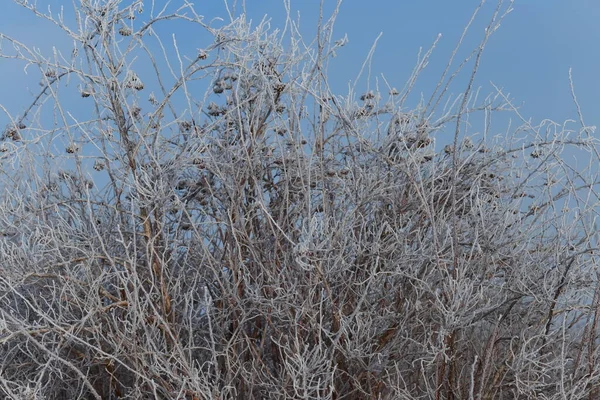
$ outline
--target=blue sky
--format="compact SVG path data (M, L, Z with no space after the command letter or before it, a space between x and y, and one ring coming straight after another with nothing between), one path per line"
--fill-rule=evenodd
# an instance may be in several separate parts
M502 88L519 104L523 115L537 121L547 117L559 122L576 116L569 89L568 70L572 68L576 91L588 125L596 125L598 119L595 113L598 108L600 57L598 21L600 16L600 3L596 0L516 0L513 11L492 38L483 57L476 83L484 93L493 92L490 81ZM435 84L457 40L479 0L450 1L444 0L345 0L342 5L336 26L336 38L348 34L349 44L339 51L330 68L332 88L339 94L346 94L348 83L354 80L366 55L379 34L384 33L377 45L372 68L374 78L383 74L392 85L401 88L414 66L419 48L429 46L440 32L443 36L429 66L417 85L415 103L420 92L427 96ZM28 11L8 0L4 0L0 14L0 31L17 38L25 44L38 47L49 55L51 45L68 46L70 41L52 24L32 17ZM0 93L0 103L12 112L20 113L35 90L40 75L24 75L22 64L0 59L0 75L3 89ZM284 9L282 0L247 0L247 10L250 17L257 22L267 13L271 18L273 27L284 26ZM319 0L291 0L292 8L300 13L303 31L310 38L315 32ZM465 44L465 51L470 50L482 37L483 29L496 4L494 0L488 0ZM184 25L166 25L164 29L175 34L180 42L193 48L203 47L203 37L188 31ZM223 2L218 0L198 0L195 8L208 19L224 14ZM73 2L65 0L38 0L38 9L71 9ZM458 80L452 92L457 93L464 89L464 80ZM325 0L325 9L331 10L336 1Z

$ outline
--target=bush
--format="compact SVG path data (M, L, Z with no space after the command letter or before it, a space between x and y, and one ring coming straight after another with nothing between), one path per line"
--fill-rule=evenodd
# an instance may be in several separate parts
M39 70L42 88L22 114L13 116L3 135L2 158L0 317L1 339L0 393L6 398L323 399L435 399L596 398L600 384L597 345L600 293L596 264L597 142L589 127L545 121L536 126L525 121L508 136L464 136L465 118L508 110L520 116L501 90L477 104L471 101L472 85L486 41L507 12L500 4L480 46L473 52L470 85L448 108L440 108L454 75L445 72L431 100L407 111L406 99L431 52L427 52L403 92L379 86L361 95L340 96L329 90L326 63L345 42L332 40L333 16L321 24L316 41L306 44L293 28L284 34L271 31L267 22L252 28L242 14L217 28L202 21L187 2L169 15L168 7L144 22L136 18L139 2L106 1L86 2L76 9L76 24L40 11L25 1L15 1L43 18L52 19L75 44L71 55L57 54L47 58L5 34L1 57L18 59ZM154 27L163 23L190 24L213 39L192 55L161 40ZM575 152L590 165L579 169L568 163L564 151ZM454 136L444 147L442 132Z

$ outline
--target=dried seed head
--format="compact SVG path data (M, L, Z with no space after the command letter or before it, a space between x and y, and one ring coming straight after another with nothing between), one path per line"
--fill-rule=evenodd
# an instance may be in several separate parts
M126 37L131 35L132 34L132 30L129 27L123 26L118 30L119 34Z
M100 171L104 170L105 166L104 162L102 162L98 160L96 160L93 167L95 171Z
M543 153L540 149L534 151L529 155L533 158L536 159L543 155Z
M131 112L132 117L136 119L137 120L139 120L141 116L141 108L137 106L134 106Z
M389 93L392 96L396 96L400 93L399 92L396 88L392 88Z
M450 154L454 153L454 146L449 144L444 147L444 151L446 154Z
M184 132L190 132L191 129L193 125L192 124L190 121L183 121L179 122L179 131L183 133Z
M421 160L424 164L424 162L428 162L432 160L434 156L434 154L432 153L427 153L422 155L422 160Z
M208 115L213 116L218 116L222 114L222 110L220 108L216 103L212 102L208 105L207 109Z
M79 148L78 146L74 144L70 144L70 145L66 147L65 151L69 154L73 154L79 150Z
M198 59L203 60L207 59L208 55L206 51L202 49L198 49L198 56L197 54Z
M10 139L14 141L18 141L21 140L21 136L19 132L18 127L14 126L7 128L4 133L4 137Z
M286 106L282 104L277 104L275 110L278 113L282 113L286 110Z
M214 84L213 88L213 92L216 94L220 94L224 92L225 88L224 82L220 81L218 81Z
M472 139L469 137L468 137L463 140L463 146L468 149L470 149L474 147L474 145Z
M48 78L55 78L56 76L56 71L52 69L49 69L45 71L44 75Z
M128 88L132 88L139 91L143 89L144 88L144 84L143 83L134 71L129 71L125 79L125 86Z
M360 100L362 101L371 100L375 98L375 94L371 91L368 92L360 96Z
M90 97L91 93L90 91L86 90L82 90L81 93L81 97L85 98Z
M158 101L155 96L153 92L151 93L150 94L148 100L151 104L155 106L158 105Z
M73 178L72 174L68 171L62 170L58 172L58 178L61 180L72 180Z

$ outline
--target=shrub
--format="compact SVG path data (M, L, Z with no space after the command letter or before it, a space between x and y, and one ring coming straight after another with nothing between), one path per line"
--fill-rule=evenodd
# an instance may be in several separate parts
M440 108L453 77L445 72L431 100L408 111L405 101L430 53L426 53L404 91L377 86L361 95L331 93L328 84L327 60L346 42L331 40L335 14L320 25L317 40L307 44L293 29L279 35L264 22L252 29L242 14L219 27L204 23L188 2L169 14L168 8L142 22L137 19L139 2L88 2L76 8L77 26L18 0L23 7L55 22L75 44L71 56L46 57L4 34L1 58L15 58L39 69L42 80L39 96L5 128L2 159L0 315L1 341L0 393L7 398L189 398L418 399L595 398L598 394L597 330L600 298L596 263L597 143L589 127L545 121L536 126L525 121L507 136L464 136L466 116L516 110L500 90L479 104L471 103L472 81L450 108ZM213 38L193 55L161 40L154 27L163 23L191 24ZM487 40L507 12L500 4L483 40L472 56L474 78ZM576 168L568 162L564 151L577 152L590 166Z

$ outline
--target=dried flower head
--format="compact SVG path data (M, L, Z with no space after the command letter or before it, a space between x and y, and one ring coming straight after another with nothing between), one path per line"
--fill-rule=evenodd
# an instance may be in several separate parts
M179 131L183 133L184 132L190 132L190 129L191 131L193 125L192 124L190 121L182 121L180 122L179 123Z
M95 171L100 171L104 170L105 166L104 162L100 161L101 160L96 160L93 167Z
M68 154L72 154L76 153L79 149L79 147L75 144L71 144L67 146L65 150Z
M128 27L124 26L123 26L118 30L119 34L126 37L131 35L132 33L132 29Z
M21 140L21 136L19 132L19 127L17 126L11 126L7 128L6 129L4 133L4 138L8 138L14 141L18 141Z
M207 59L208 55L208 54L205 50L201 49L198 49L198 59L203 60Z
M47 185L47 189L51 192L57 192L59 189L59 185L55 182L51 182Z
M455 153L454 152L454 146L449 144L444 147L444 153L449 154Z
M213 86L213 91L215 94L219 94L223 93L225 89L225 85L223 81L219 80L221 81L217 81Z
M371 100L375 98L375 96L374 92L370 91L367 92L360 96L360 100L363 101Z
M399 92L396 88L392 88L389 93L392 96L396 96L400 93Z
M143 83L134 71L128 71L127 75L125 79L125 86L128 88L132 88L138 91L143 89L144 88L144 84Z
M207 111L208 115L213 116L218 116L222 114L223 113L221 109L216 103L212 102L207 106Z
M139 120L141 117L141 108L138 106L134 106L131 111L131 116L137 120Z
M543 153L542 151L538 149L539 150L534 150L530 155L532 158L536 159L543 155Z
M472 139L469 137L468 137L463 140L463 144L464 148L469 149L473 148L474 146Z
M48 78L55 78L56 76L56 71L52 69L49 69L45 71L44 75Z

